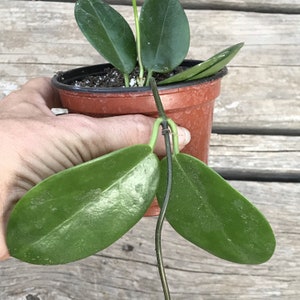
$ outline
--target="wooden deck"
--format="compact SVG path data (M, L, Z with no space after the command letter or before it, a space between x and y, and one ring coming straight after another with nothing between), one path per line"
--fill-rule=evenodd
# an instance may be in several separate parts
M300 300L300 96L300 2L296 0L222 0L184 0L184 5L191 23L192 38L189 58L204 59L225 47L244 40L245 46L229 67L229 75L224 78L222 93L216 104L209 164L215 168L262 210L273 226L277 239L277 250L270 262L257 266L243 266L225 262L198 249L181 238L166 224L163 236L163 246L168 277L173 299L277 299ZM12 259L0 264L0 300L12 300L123 299L163 299L153 246L155 218L145 218L115 244L104 251L81 261L67 265L51 267L33 266ZM66 70L73 67L103 62L103 60L87 42L76 27L73 16L73 3L34 1L0 1L0 98L17 88L29 78L41 76L52 76L57 70ZM133 22L130 6L119 6L119 10ZM115 0L110 3L130 3L130 0L122 1Z

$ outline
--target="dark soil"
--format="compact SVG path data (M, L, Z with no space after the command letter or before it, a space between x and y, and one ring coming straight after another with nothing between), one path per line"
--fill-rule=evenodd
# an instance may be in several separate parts
M124 83L123 74L115 68L108 67L100 74L94 75L90 75L86 77L81 80L77 80L71 83L77 87L102 87L106 88L115 87L124 87ZM161 81L170 77L182 71L186 68L180 66L171 72L162 74L154 73L153 76L157 82ZM130 87L137 87L136 77L138 79L138 70L137 67L130 76Z

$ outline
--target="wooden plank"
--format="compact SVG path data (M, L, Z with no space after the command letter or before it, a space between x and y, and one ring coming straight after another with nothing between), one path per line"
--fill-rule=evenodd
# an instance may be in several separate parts
M298 0L269 0L265 1L255 0L180 0L181 4L186 8L193 9L204 9L227 10L235 10L252 11L261 12L284 13L300 13L300 4ZM107 2L111 4L124 5L131 5L132 0L107 0ZM75 2L75 0L47 0L53 2ZM137 0L137 2L140 6L144 0Z
M213 134L211 140L209 160L209 164L223 176L228 179L245 180L282 181L291 181L300 182L300 136L287 136L249 135Z
M247 44L232 65L245 66L298 66L300 42L300 33L297 27L300 21L300 15L281 15L246 13L241 12L201 11L188 10L187 14L190 21L192 40L189 54L190 58L204 59L226 46L242 41ZM76 26L73 14L73 4L67 3L48 3L45 9L45 3L22 2L22 7L16 8L17 4L12 1L5 3L1 2L0 10L2 27L1 42L1 63L7 63L18 62L51 64L60 63L63 57L65 63L81 65L91 63L91 58L83 55L87 50L92 57L94 62L101 60L95 50L90 46ZM131 8L119 5L118 10L128 19L129 23L133 25ZM41 18L48 21L41 23Z
M230 65L229 75L224 78L222 93L216 104L215 115L214 119L216 128L237 128L244 132L256 130L289 130L296 133L300 126L300 91L299 87L300 77L299 59L300 55L300 30L299 32L300 15L264 14L226 11L206 11L186 10L191 24L192 37L189 58L204 59L228 45L242 41L247 43L240 53ZM73 4L69 3L22 2L22 7L13 1L0 2L0 24L1 28L0 45L0 95L5 95L31 77L44 76L52 76L57 70L65 70L71 67L104 62L104 61L94 49L87 42L77 28L73 15ZM129 22L133 24L131 8L127 6L117 7L123 15L129 17Z
M164 228L163 239L163 250L168 277L173 299L209 300L230 299L265 299L298 300L300 296L300 219L299 184L276 183L233 182L231 183L248 197L253 203L259 207L271 223L277 237L277 247L273 258L267 263L256 266L239 265L226 262L210 255L187 242L179 236L166 224ZM50 267L35 266L19 262L13 259L1 263L0 274L0 299L12 300L21 299L31 296L36 296L35 300L40 299L53 299L57 300L78 299L137 299L154 300L163 298L160 286L156 264L153 241L156 218L144 218L127 234L115 244L98 254L77 262L66 265Z
M223 47L239 42L244 41L246 45L234 61L234 65L250 66L269 65L297 66L299 56L300 32L299 26L300 22L300 15L261 14L225 11L209 11L186 10L190 22L191 32L191 46L189 54L190 58L205 59ZM36 55L35 62L54 63L61 63L60 54L69 57L74 53L73 62L80 61L83 51L89 51L93 56L98 53L89 45L77 27L73 14L73 3L53 3L33 2L22 2L22 7L18 7L16 1L0 2L1 26L1 55L5 55L0 61L13 61L16 57L20 62L23 58L27 62L32 62L32 57ZM133 25L132 8L125 6L117 6L118 11ZM55 47L63 47L61 51ZM79 46L85 47L80 51ZM36 50L32 46L38 46ZM19 57L13 55L24 55ZM49 56L45 56L45 51Z
M286 132L290 131L298 135L300 134L300 91L299 87L300 77L300 67L266 67L248 68L244 67L240 68L229 68L229 74L223 79L221 95L216 102L214 118L214 123L217 128L233 128L238 128L245 132L253 130L258 133L263 131L267 132L280 133L282 130Z
M206 11L186 10L190 22L191 32L191 45L189 54L190 58L204 59L225 47L238 42L244 41L246 45L235 60L233 65L246 66L298 66L299 60L300 34L298 27L300 20L300 15L288 15L264 14L224 11ZM53 3L33 2L23 2L21 7L14 1L0 2L1 26L1 62L20 62L24 60L27 63L61 63L61 55L68 60L64 63L71 62L78 65L90 63L90 57L83 57L84 51L89 51L96 61L100 60L98 54L87 42L77 27L73 14L73 3ZM117 6L118 11L133 25L133 18L131 8L126 6ZM41 22L41 18L47 22Z
M292 130L295 136L227 135L212 134L210 165L225 172L231 170L230 176L257 173L299 176L299 136L296 131L300 129L299 82L299 15L278 15L223 11L200 11L188 10L193 36L190 58L204 58L223 47L242 40L246 41L246 46L231 66L230 73L223 81L223 92L216 104L215 117L215 126L226 131L230 126L239 130L274 129ZM228 263L212 257L181 239L169 226L165 226L164 245L165 260L173 299L300 299L299 184L292 183L248 182L237 181L232 183L259 206L272 223L277 237L277 250L271 261L261 266L242 266ZM143 220L123 238L108 249L87 259L64 266L52 267L32 266L12 260L2 263L0 269L0 299L53 299L57 300L76 299L158 299L162 297L155 261L153 238L155 219L149 218ZM73 4L33 2L0 1L0 93L5 94L14 89L29 78L39 76L52 76L55 71L103 61L84 39L73 21ZM268 4L296 8L299 2L269 0ZM237 1L225 1L234 5L266 5L266 1ZM129 15L132 24L131 8L122 6L118 7L124 15ZM215 5L224 1L199 1L194 2L205 4L211 3Z
M300 13L300 5L299 1L295 0L267 0L263 1L257 0L180 0L184 8L197 9L203 9L226 10L233 10L254 11L258 12L289 13ZM123 4L125 3L130 4L131 0L110 0L111 3L119 4ZM142 4L142 0L138 2Z

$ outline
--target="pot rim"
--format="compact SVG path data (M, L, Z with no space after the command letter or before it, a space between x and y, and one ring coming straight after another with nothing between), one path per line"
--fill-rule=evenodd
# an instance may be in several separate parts
M114 67L109 63L103 63L105 64L100 64L81 67L68 70L63 72L59 72L52 77L52 83L56 88L64 90L76 92L91 93L127 93L142 92L151 90L150 86L142 87L106 87L108 88L98 87L95 88L91 87L75 87L74 85L70 85L69 82L90 74L94 74L98 73L101 69L109 67ZM228 72L227 67L225 67L217 73L211 76L205 78L170 84L158 86L158 90L163 91L163 90L176 89L186 86L198 85L217 80L225 76ZM193 66L203 61L197 60L184 60L180 66Z

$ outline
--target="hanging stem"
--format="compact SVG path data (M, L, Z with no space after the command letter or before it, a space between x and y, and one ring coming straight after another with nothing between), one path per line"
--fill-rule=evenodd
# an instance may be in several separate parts
M163 130L162 128L162 133L165 139L165 144L167 156L167 161L168 165L167 172L167 186L166 190L165 195L159 216L157 221L155 235L155 245L158 267L162 285L165 298L167 300L171 299L170 293L167 280L164 266L163 261L162 252L161 237L163 225L168 204L172 187L172 157L170 137L169 133L168 124L165 120L162 123Z
M168 164L167 173L167 184L165 196L163 202L157 222L156 226L155 237L155 245L158 267L164 294L166 300L170 300L171 298L166 276L165 270L163 262L161 241L161 237L163 225L168 204L172 187L172 154L170 136L170 132L167 118L160 98L155 80L151 76L150 80L150 84L159 114L161 120L162 132L163 136L164 134L166 152L167 156L167 166Z

